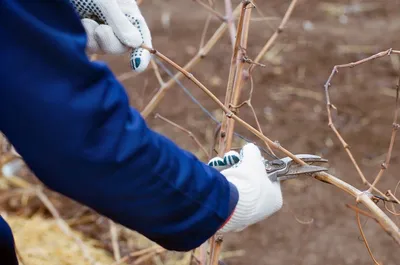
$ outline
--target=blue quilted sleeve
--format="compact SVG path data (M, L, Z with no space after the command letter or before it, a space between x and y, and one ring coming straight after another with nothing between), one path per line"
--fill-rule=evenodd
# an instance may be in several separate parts
M0 78L0 127L39 179L50 188L94 209L98 212L131 229L135 230L168 249L184 251L197 247L215 233L231 214L238 200L238 190L218 172L199 161L194 155L180 148L170 140L150 129L138 111L130 107L126 93L109 68L103 63L89 61L85 53L86 35L78 17L67 0L41 1L2 0L0 6L0 57L1 61Z

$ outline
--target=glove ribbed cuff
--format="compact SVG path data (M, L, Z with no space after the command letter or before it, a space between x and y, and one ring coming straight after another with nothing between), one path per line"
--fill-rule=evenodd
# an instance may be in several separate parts
M228 180L237 187L239 194L239 199L235 209L233 213L227 223L217 232L221 233L230 232L232 231L237 232L245 229L248 225L252 223L256 211L258 199L259 199L260 189L259 189L247 181L245 181L235 178L229 179L231 178L227 177Z

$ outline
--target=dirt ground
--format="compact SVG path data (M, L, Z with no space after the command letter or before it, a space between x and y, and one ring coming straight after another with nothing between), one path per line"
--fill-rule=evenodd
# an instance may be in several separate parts
M269 54L262 62L266 68L257 67L254 72L254 92L252 101L265 134L295 153L310 153L322 155L329 160L329 172L360 189L365 189L354 167L337 139L328 126L323 87L334 65L358 60L389 48L400 49L400 20L399 15L400 1L332 1L300 0L289 22ZM373 264L361 239L354 212L346 207L346 203L355 205L354 199L333 187L315 180L303 178L286 182L283 186L284 208L272 217L239 233L225 236L224 250L245 250L244 255L224 260L228 265L277 265L287 264L300 265ZM331 100L339 110L335 116L335 123L350 146L355 157L368 180L372 181L378 172L389 144L395 106L395 87L397 75L400 69L400 61L397 55L392 55L352 69L341 70L332 81ZM153 35L153 43L156 48L182 66L193 57L199 45L207 13L193 1L159 0L145 0L142 9ZM154 112L160 114L192 131L205 146L209 147L216 125L189 98L176 84L168 93ZM214 48L207 57L191 71L194 75L223 100L231 55L228 33ZM106 56L102 57L123 80L133 106L142 110L159 86L151 69L137 76L127 77L128 59L126 55L116 57ZM256 1L259 10L268 20L252 21L249 41L248 56L253 59L277 27L290 1ZM386 265L400 264L400 252L398 246L374 221L363 219L363 227L376 259ZM199 154L197 147L188 136L151 115L148 121L152 128L166 135L183 147ZM399 180L400 160L397 141L394 149L392 162L378 186L382 190L394 189ZM198 88L187 79L182 82L202 104L216 116L221 114L216 105ZM244 106L240 112L240 116L255 126L250 110ZM211 36L221 22L213 18L207 36ZM257 139L237 125L237 132L251 139ZM247 84L242 99L246 99L250 88ZM218 10L223 11L223 1L217 1ZM342 6L353 6L345 15ZM254 17L261 17L258 12L254 11ZM168 80L168 75L163 74L163 79ZM400 226L400 219L393 218Z
M334 65L358 60L389 48L400 49L398 34L400 27L399 13L400 1L335 1L325 2L304 0L299 2L288 25L273 49L275 54L262 61L267 66L255 70L253 103L265 134L293 152L321 154L330 161L330 172L360 189L364 188L354 168L340 144L328 127L323 86ZM250 264L254 265L295 264L373 264L360 237L354 212L346 208L345 203L355 203L349 196L325 184L312 180L303 179L285 183L284 188L285 205L282 211L271 218L240 233L226 236L225 249L242 249L246 251L244 256L225 260L229 265ZM397 55L381 59L353 69L342 70L333 80L331 89L332 101L340 111L335 118L338 128L350 145L366 176L371 181L377 173L389 143L395 99L393 95L399 66ZM190 59L199 44L206 14L193 1L159 1L145 1L143 9L152 31L155 47L175 61L182 65ZM215 128L215 124L192 103L179 87L175 86L164 99L156 111L195 133L202 143L210 142L210 134ZM228 34L192 72L223 100L231 52ZM256 21L251 24L248 53L250 58L254 58L278 25L290 1L256 1L263 16L275 18L267 21ZM400 264L400 252L392 240L371 220L362 224L372 248L378 260L388 265ZM124 82L131 96L133 105L141 109L143 100L137 94L148 81L144 95L150 94L158 86L150 70L148 74ZM156 129L190 150L197 149L187 136L159 120L150 118L149 123ZM379 186L382 190L393 189L400 178L396 172L400 171L399 156L395 146L392 164ZM210 110L217 110L216 105L186 79L183 84ZM122 60L110 59L110 63L118 75L126 66ZM344 14L340 4L356 7L360 4L362 12ZM254 125L250 110L243 108L239 115ZM170 14L170 25L163 27L162 18ZM256 139L238 126L237 131L252 139ZM220 22L213 20L208 37ZM247 98L248 86L242 99ZM334 4L329 9L324 3ZM153 9L154 3L161 8ZM261 15L254 11L256 17Z

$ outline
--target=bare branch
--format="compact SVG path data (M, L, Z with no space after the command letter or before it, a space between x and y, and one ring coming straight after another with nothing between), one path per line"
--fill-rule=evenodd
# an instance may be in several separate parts
M331 86L331 82L334 76L340 68L351 68L357 66L375 59L380 58L393 53L398 53L400 52L391 49L387 49L389 50L384 51L358 61L346 64L338 65L334 66L332 71L329 77L324 86L325 90L326 101L326 105L328 116L328 125L333 131L345 149L349 157L356 169L358 173L361 178L363 183L368 185L374 190L387 199L386 195L381 192L368 182L350 150L350 148L335 126L333 122L332 116L331 109L337 109L330 101L329 88ZM395 118L397 122L397 104L396 106L396 111ZM389 160L391 158L388 156ZM380 174L384 173L382 171ZM379 179L381 177L378 175ZM394 137L393 140L394 143Z
M155 59L151 59L151 64L154 71L154 73L159 83L159 84L161 87L165 85L165 83L161 76L159 69L157 65L154 60Z
M130 258L146 256L147 257L146 260L154 255L154 253L160 253L166 250L163 249L163 248L157 245L155 245L148 248L136 251L133 252L121 258L120 260L113 263L110 265L119 265L123 264L129 260ZM148 255L151 254L151 255L149 258Z
M393 204L392 203L393 209L393 210L388 209L387 205L385 202L384 206L387 211L392 214L396 216L400 216L400 213L397 213L395 209Z
M227 107L208 89L197 79L193 75L183 68L178 65L170 59L156 50L142 45L141 47L148 50L153 54L157 56L161 59L168 63L183 74L185 76L194 83L208 96L226 113L227 117L233 119L263 141L266 141L270 146L279 150L287 156L291 158L297 163L302 164L300 165L305 165L305 162L300 159L289 151L281 146L281 145L274 142L265 136L256 129L243 120L237 116Z
M225 11L226 21L228 24L229 33L231 41L232 46L234 49L235 42L236 30L234 22L234 17L232 9L232 4L231 0L226 0L224 1L225 5Z
M386 232L400 245L400 230L396 225L371 199L370 193L366 193L362 192L343 181L327 173L323 172L312 175L318 180L332 184L353 196L354 197L374 213ZM280 151L291 158L297 163L301 165L305 165L307 164L292 153L280 145L272 141L246 122L237 116L228 108L209 90L197 79L191 74L171 60L167 57L156 50L147 47L142 45L143 48L147 49L160 58L174 67L194 83L205 93L226 113L227 117L234 119L237 122L262 140L267 142L274 148Z
M133 264L133 265L137 265L141 264L145 262L156 255L162 253L166 251L165 249L159 249L155 251L142 256L136 260L135 261Z
M240 108L245 105L246 105L251 109L252 113L257 125L258 130L263 134L262 128L260 124L254 108L251 101L252 101L252 97L254 89L254 83L253 78L250 74L250 85L251 85L249 94L249 98L245 101L237 106L233 106L233 108L239 109ZM265 145L267 146L268 150L271 154L275 156L275 154L272 149L268 143L269 142L264 141Z
M391 190L388 190L387 193L388 193L390 197L392 197L395 202L399 205L400 205L400 201L396 196L397 190L400 185L400 181L399 181L396 186L394 191L392 194ZM397 219L397 221L399 220L398 217L399 216L397 212L394 204L392 204L392 208L393 212Z
M381 169L378 174L368 191L371 192L372 190L380 180L384 172L389 166L391 158L393 148L397 132L400 126L398 123L398 118L399 102L399 98L400 78L400 74L396 85L396 94L395 109L393 121L392 126L392 132L388 151L385 162L381 165Z
M225 102L225 106L236 105L240 95L243 82L243 74L244 62L242 59L245 55L245 50L247 46L248 35L252 8L248 8L250 1L242 1L241 12L239 19L235 45L234 46L231 64L229 80L226 92ZM219 137L219 146L218 155L222 157L224 153L230 150L232 144L234 128L234 120L230 120L228 116L224 116L221 127ZM219 258L223 239L221 235L217 235L215 241L215 246L211 250L211 265L218 265Z
M319 173L313 175L316 179L333 185L356 198L356 201L363 204L372 212L376 220L381 226L387 234L393 238L398 245L400 245L400 230L392 220L371 200L372 197L370 193L366 192L362 192L349 184L327 173L323 172Z
M227 21L226 20L223 15L222 15L217 11L209 5L205 4L203 1L199 0L192 0L195 1L197 3L202 7L207 10L211 14L216 17L223 22Z
M200 42L199 47L199 51L201 51L203 49L204 45L207 32L211 21L212 15L208 15L206 20L205 23L202 33Z
M378 222L376 218L371 214L365 211L360 209L357 207L352 205L346 204L346 208L347 207L360 214L370 218L376 221L377 222Z
M370 256L376 265L380 265L380 264L375 258L371 250L365 235L363 231L360 219L359 213L357 210L356 213L357 221L360 233L363 239L363 241L367 249Z
M185 128L179 125L164 117L157 113L154 118L158 118L164 121L182 131L186 133L189 137L193 139L194 141L199 147L208 159L209 157L210 159L210 154L208 153L206 149L200 142L192 132Z
M246 62L245 58L247 58L246 53L247 48L248 36L252 7L254 7L249 4L245 6L246 12L244 15L244 20L240 44L240 49L237 55L237 61L234 85L230 106L237 105L239 102L240 97L242 88L245 80L244 75L244 69ZM228 143L225 148L227 150L231 148L231 144L233 139L233 131L235 120L229 120L228 128L226 130L226 142ZM237 115L237 110L231 107L231 111Z
M198 54L189 61L184 67L185 71L192 69L198 62L206 56L225 32L227 28L227 24L223 23L215 32L214 34L204 46L198 53ZM179 72L165 84L165 85L161 87L141 113L144 118L147 118L151 112L155 109L167 92L176 82L176 80L179 80L185 76L180 72ZM239 6L233 11L235 16L240 10Z
M221 235L217 235L216 237L215 235L215 239L214 241L215 243L212 247L213 250L211 256L211 261L210 265L218 265L219 263L219 257L221 250L223 241L223 237Z
M242 4L241 13L239 19L236 40L233 52L232 57L225 99L225 106L229 106L236 105L240 94L243 83L243 73L244 63L243 59L245 55L245 50L247 46L248 33L250 22L251 13L252 9L247 6L251 3L247 1L243 1ZM219 145L219 155L222 156L226 152L230 150L233 137L234 122L227 117L224 117L221 125ZM236 114L234 110L230 110Z
M396 198L394 194L389 190L388 189L388 194L399 204L400 204L400 200Z
M256 57L257 58L253 61L258 64L269 49L270 49L278 37L283 31L298 1L296 0L292 0L280 24L276 30L270 38ZM255 65L251 65L249 71L250 72L251 72Z

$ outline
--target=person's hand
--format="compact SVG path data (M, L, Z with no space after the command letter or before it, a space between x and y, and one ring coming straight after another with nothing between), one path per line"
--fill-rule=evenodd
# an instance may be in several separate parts
M70 0L80 17L88 37L87 49L89 53L94 53L123 54L132 48L130 60L131 66L134 71L141 72L145 70L150 62L151 56L150 52L144 49L139 47L143 44L152 49L152 41L150 31L143 17L135 0Z
M243 147L240 156L236 151L231 151L225 154L224 159L220 158L214 158L209 161L209 165L222 171L221 172L227 179L237 187L239 194L239 200L235 209L229 220L218 232L222 233L227 232L237 232L270 216L282 208L283 202L281 189L279 181L275 182L271 182L266 172L264 164L264 160L258 147L253 144L248 144Z

